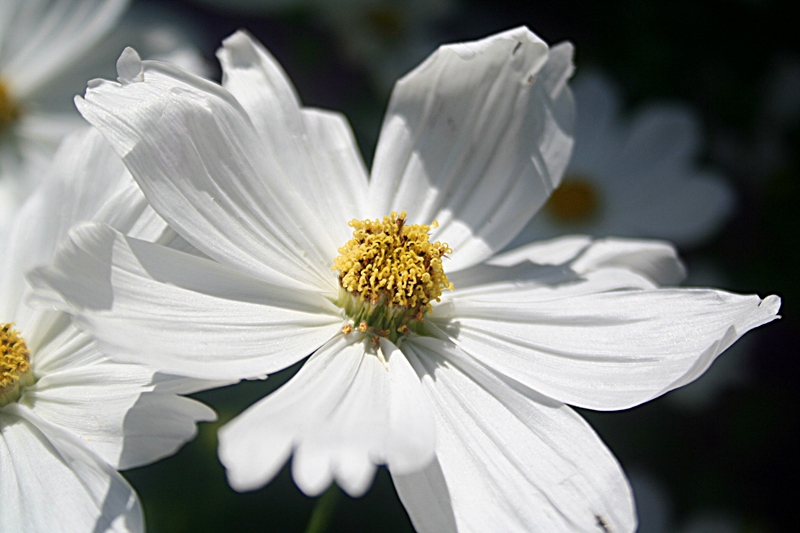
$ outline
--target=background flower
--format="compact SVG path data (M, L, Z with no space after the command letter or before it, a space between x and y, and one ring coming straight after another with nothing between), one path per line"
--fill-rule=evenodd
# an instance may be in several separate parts
M137 496L115 469L133 468L170 455L196 434L196 422L216 419L213 410L182 395L210 385L158 374L143 366L112 363L104 356L92 338L75 328L64 313L30 308L26 302L30 290L23 276L33 267L48 263L58 240L72 224L96 218L146 238L172 240L175 236L151 209L118 158L96 131L86 129L66 137L41 185L15 216L11 230L3 243L0 286L0 322L11 325L27 345L30 369L12 383L3 374L4 388L0 401L0 477L4 491L0 504L0 529L12 531L58 531L97 530L142 531L144 526Z
M130 0L7 0L0 9L0 189L11 205L21 203L46 172L51 159L62 138L71 132L86 125L74 108L73 97L82 91L89 79L112 73L115 60L126 45L136 44L145 56L169 59L199 74L205 74L203 60L192 43L193 30L186 30L178 26L180 18L170 17L171 10L157 5L137 6L126 14ZM0 210L0 225L4 221Z
M697 161L702 147L702 129L695 114L685 106L675 103L651 103L638 109L630 118L622 116L622 104L618 89L608 77L595 71L583 71L573 84L578 113L573 154L562 183L545 206L514 241L517 245L534 240L570 233L656 238L668 240L682 246L698 245L713 235L731 214L734 202L733 191L722 176L700 168Z

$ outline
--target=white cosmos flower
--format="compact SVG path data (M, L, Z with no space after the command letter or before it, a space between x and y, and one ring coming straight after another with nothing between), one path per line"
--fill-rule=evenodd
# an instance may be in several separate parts
M702 133L697 117L684 105L664 103L652 104L640 110L629 119L620 116L621 99L616 86L604 75L592 71L578 75L574 88L578 115L575 133L575 148L562 183L545 206L513 242L512 246L569 233L667 239L681 246L697 245L713 235L731 214L734 202L733 191L722 176L698 167L696 160L701 147Z
M73 96L83 90L88 79L113 73L102 68L111 64L125 46L134 45L147 57L176 59L197 73L203 74L201 61L185 33L165 24L160 10L135 10L123 17L130 0L3 0L0 4L0 181L0 193L15 199L18 206L33 189L44 172L64 135L87 125L74 110Z
M100 531L143 531L142 513L135 492L115 470L139 466L171 454L196 434L195 422L216 419L212 409L176 394L193 392L200 384L157 374L140 365L114 363L105 358L92 338L76 329L64 313L31 309L25 302L30 290L23 276L31 268L49 262L58 240L72 223L91 219L107 221L120 229L147 239L168 238L170 233L162 219L153 213L120 160L96 131L86 131L67 136L41 186L16 215L10 235L3 242L0 270L0 463L0 531L51 532Z
M597 531L603 523L614 532L633 531L636 521L630 489L618 463L585 421L565 404L605 410L630 408L695 379L726 348L746 331L775 318L780 301L711 290L657 289L654 282L674 283L683 273L673 248L663 243L574 237L536 244L497 256L556 187L570 152L573 103L566 82L572 70L570 44L550 48L524 26L474 42L444 46L397 83L389 105L369 180L346 121L338 114L302 107L286 76L268 52L242 32L227 39L218 54L224 71L222 88L160 62L143 61L130 49L118 61L119 80L93 83L78 107L119 152L159 215L207 257L184 254L93 224L75 228L56 254L53 265L32 275L39 303L67 310L118 360L155 363L164 371L198 378L229 379L270 374L311 355L287 385L255 404L220 431L220 457L235 490L253 490L272 479L291 455L294 481L308 495L318 495L334 480L353 497L368 489L377 465L386 465L415 527L421 531ZM366 290L367 299L342 288L332 264L351 272L341 280L350 289L360 264L372 266L386 256L398 282L410 279L407 292ZM353 227L379 225L364 241L378 256L353 246ZM389 255L381 241L390 239L397 250ZM424 225L436 221L429 240ZM408 304L389 307L386 297Z

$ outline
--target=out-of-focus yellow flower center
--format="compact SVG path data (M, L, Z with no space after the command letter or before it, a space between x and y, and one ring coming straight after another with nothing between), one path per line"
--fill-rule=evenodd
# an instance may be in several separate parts
M405 211L399 213L393 212L382 220L352 220L349 224L353 229L353 238L338 250L341 255L334 260L333 269L339 271L340 295L338 303L362 333L396 340L400 334L409 333L409 323L423 321L424 314L431 311L431 301L438 301L444 289L453 289L442 267L442 258L453 251L445 244L428 240L431 226L419 224L407 225ZM345 333L352 332L353 326L345 326Z
M21 111L17 103L13 98L5 83L0 78L0 136L19 118Z
M551 195L545 207L546 212L553 220L566 225L587 222L599 213L601 198L596 188L592 185L591 181L581 176L567 176L564 181Z
M0 327L0 407L20 398L20 385L28 385L33 381L30 372L30 353L24 340L14 328L12 324L2 323Z

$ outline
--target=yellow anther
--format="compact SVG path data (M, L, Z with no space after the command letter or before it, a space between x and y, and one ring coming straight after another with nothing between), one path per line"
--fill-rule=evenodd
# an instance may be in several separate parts
M588 221L598 214L600 206L600 198L597 190L590 181L580 176L568 177L565 180L551 195L545 207L546 212L556 221L565 224L574 224Z
M376 304L383 302L388 306L410 308L429 308L429 301L438 300L444 289L452 288L442 268L442 257L453 251L445 244L429 241L429 225L405 225L406 212L394 213L380 220L351 221L349 225L354 228L353 237L347 244L338 250L341 255L334 260L333 269L338 270L341 286L349 292L358 295L364 300Z
M342 331L344 335L346 335L350 334L353 330L353 326L351 324L347 324L342 327Z
M428 240L431 226L421 224L407 225L405 211L399 213L395 212L381 220L352 220L349 224L353 229L353 238L338 250L341 255L334 260L333 269L338 270L341 293L338 303L358 326L359 331L371 336L387 337L391 340L410 332L407 322L412 321L421 322L426 312L431 312L431 302L439 300L443 290L453 288L442 268L442 259L453 251L445 244Z
M25 381L30 371L30 353L23 339L11 324L4 323L0 325L0 405L4 405L10 401L15 400L18 396L20 382Z

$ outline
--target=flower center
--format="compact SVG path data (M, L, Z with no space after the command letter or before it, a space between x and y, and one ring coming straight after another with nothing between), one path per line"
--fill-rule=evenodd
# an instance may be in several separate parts
M0 407L19 399L22 386L33 384L33 378L30 371L30 353L24 340L14 328L13 324L3 323L0 327Z
M579 176L567 176L564 181L551 195L545 207L546 212L556 221L563 224L576 224L588 221L598 214L600 206L600 195L589 179Z
M352 220L349 224L353 229L353 238L338 250L341 255L334 260L333 269L339 271L340 294L337 303L353 321L353 325L345 326L344 333L350 333L354 326L361 332L372 337L374 345L379 337L386 337L395 342L400 335L410 332L409 327L422 322L425 313L431 311L431 301L438 301L444 289L453 289L442 267L442 258L453 251L446 244L429 241L430 225L406 225L406 212L394 213L380 220Z
M0 136L19 118L21 111L19 107L13 98L4 82L0 78Z

